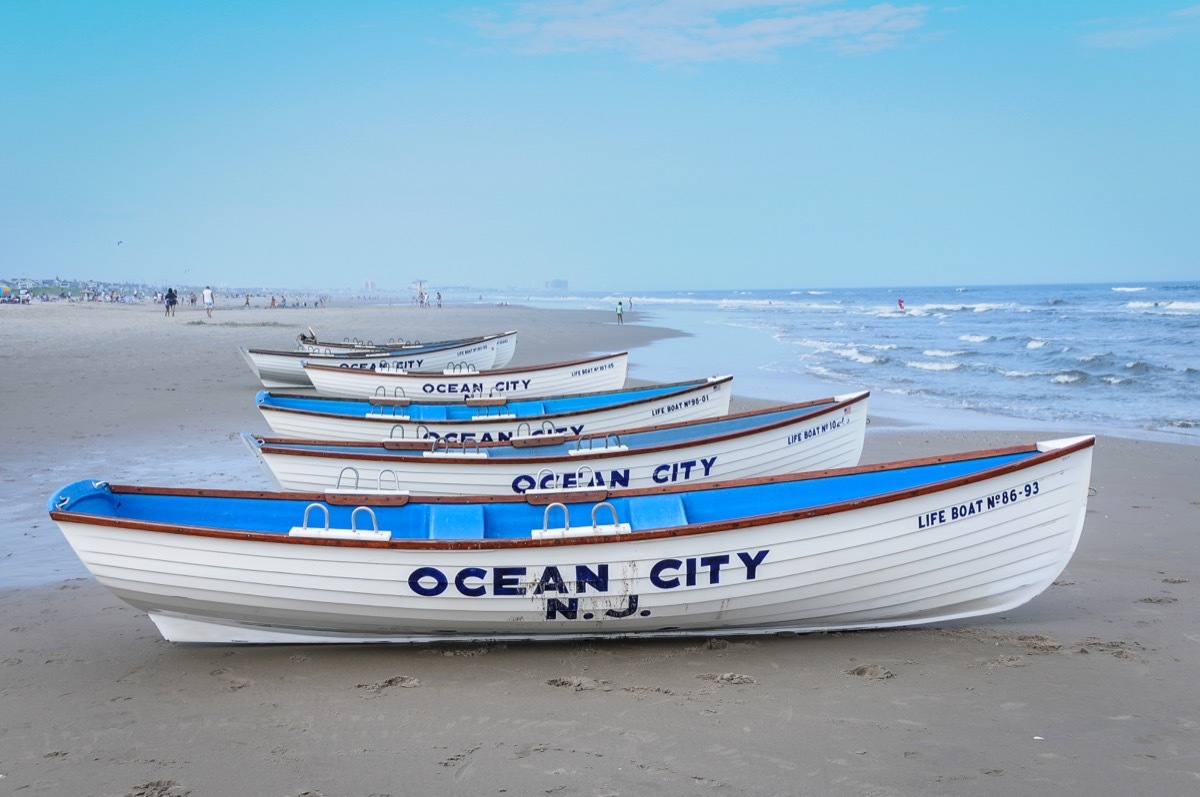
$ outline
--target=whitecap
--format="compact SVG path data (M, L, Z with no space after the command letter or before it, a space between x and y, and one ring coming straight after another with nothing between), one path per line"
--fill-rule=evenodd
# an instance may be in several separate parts
M963 350L952 351L950 350L928 349L923 352L923 356L932 357L948 357L961 356L967 354L967 352Z
M862 364L871 364L877 362L879 359L871 355L860 352L857 348L851 347L852 348L832 349L833 353L840 355L846 358Z
M1146 287L1142 286L1140 287L1114 287L1110 290L1117 292L1138 292L1146 290Z
M1047 341L1037 340L1030 340L1026 345L1026 349L1039 349L1047 345Z
M1151 310L1173 315L1185 315L1200 312L1200 302L1163 301L1159 302L1140 301L1136 302L1130 301L1125 305L1128 309L1141 310Z
M958 339L965 342L979 343L994 339L991 336L974 334L965 334L958 337Z
M1085 380L1088 375L1078 372L1069 372L1054 376L1051 381L1057 384L1073 384Z
M937 371L947 371L959 369L961 363L927 362L915 361L906 361L905 366L922 370Z

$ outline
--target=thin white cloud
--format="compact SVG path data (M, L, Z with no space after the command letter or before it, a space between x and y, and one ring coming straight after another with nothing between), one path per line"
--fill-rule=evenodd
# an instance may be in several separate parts
M1090 29L1080 37L1083 44L1102 49L1139 49L1179 37L1200 32L1200 5L1194 5L1168 12L1131 18L1109 18L1092 20L1084 24Z
M793 47L817 46L845 53L863 53L895 47L924 25L929 8L923 5L895 6L885 2L864 6L833 0L794 0L790 2L765 2L758 0L534 0L496 9L474 9L469 21L481 34L510 44L521 52L544 54L568 52L623 52L638 60L671 63L688 63L729 60L761 60Z

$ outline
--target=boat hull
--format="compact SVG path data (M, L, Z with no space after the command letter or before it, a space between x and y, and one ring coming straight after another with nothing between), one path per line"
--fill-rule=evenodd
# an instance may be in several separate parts
M388 449L382 444L354 445L315 441L262 440L245 434L245 440L270 477L281 489L312 492L339 489L361 492L404 491L414 495L513 495L533 490L637 488L731 480L815 470L851 467L859 462L867 424L868 393L760 410L727 417L520 447L438 444L405 450Z
M341 368L309 362L303 367L317 392L326 396L358 398L383 397L400 397L416 402L443 402L473 398L506 398L516 400L614 390L623 387L627 375L628 353L622 352L589 359L524 368L475 371L468 369L453 369L443 373L376 371Z
M348 339L337 342L315 340L315 334L310 328L310 336L298 335L298 350L308 352L323 354L354 353L362 353L374 351L400 351L420 348L438 344L421 343L416 341L392 341L377 344L370 340ZM516 332L506 332L496 336L496 357L490 368L497 369L506 367L515 353L516 345ZM469 338L455 341L446 341L447 345L466 343L477 338Z
M169 641L218 643L398 642L736 634L882 628L941 622L1010 610L1040 594L1063 571L1080 538L1086 510L1093 441L1092 437L1045 444L1035 452L991 451L985 471L960 471L961 456L680 491L644 491L609 499L613 515L629 527L628 534L609 521L588 504L539 507L512 499L374 501L379 529L394 529L388 542L287 536L286 529L323 496L117 487L79 482L52 496L50 513L88 569L112 593L148 614ZM465 512L448 540L438 539L438 519ZM336 528L349 527L349 508L325 500ZM504 539L490 536L502 509L505 535L524 525L535 530ZM141 503L173 520L111 516L139 510ZM227 518L234 527L183 525L192 519ZM791 509L755 514L782 496L795 501ZM424 517L420 538L405 538L405 522ZM569 514L583 534L573 538L561 517ZM245 509L211 505L218 500L245 501ZM678 504L680 516L671 518L667 504Z
M463 403L446 406L438 420L424 414L423 407L382 407L340 399L332 403L352 405L346 408L306 409L327 406L306 397L258 395L258 408L275 435L296 438L369 442L398 439L405 440L443 439L455 443L470 441L491 442L547 434L582 435L650 425L655 423L696 420L727 415L732 397L732 377L726 376L680 384L677 390L661 391L652 385L643 399L640 388L614 392L630 395L610 402L608 396L592 404L585 395L560 402L553 398L527 405L488 407L471 407ZM548 407L560 407L557 411L543 412Z
M467 367L483 370L495 368L499 340L506 340L504 350L509 357L514 346L509 337L516 337L514 332L501 336L489 336L443 345L436 344L399 350L363 351L318 353L306 351L274 351L241 347L240 352L265 387L269 389L312 387L312 383L304 368L306 362L322 363L349 370L373 372L410 371L441 371L451 366Z

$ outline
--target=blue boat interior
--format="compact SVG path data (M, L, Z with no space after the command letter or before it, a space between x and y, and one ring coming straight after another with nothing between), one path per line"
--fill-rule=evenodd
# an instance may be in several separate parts
M105 483L84 480L65 486L49 499L48 508L109 518L157 522L171 525L287 535L290 529L304 525L309 506L328 507L329 528L369 530L373 527L390 532L391 539L427 540L528 539L543 528L563 528L564 510L572 529L592 527L594 503L567 503L563 509L513 502L483 502L435 503L416 500L401 506L371 505L371 513L359 511L352 521L357 506L328 505L284 493L270 497L237 497L111 492ZM961 477L1037 456L1034 450L961 460L770 483L724 487L677 493L609 497L606 502L613 507L597 513L597 523L627 523L633 531L679 527L700 523L728 521L777 512L812 509L847 501L863 500ZM308 512L307 525L319 527L325 524L324 510Z
M572 451L586 452L619 445L634 450L684 443L699 439L734 433L749 433L771 424L793 421L828 409L834 402L770 410L744 417L720 417L668 428L618 433L602 433L587 437L532 446L496 446L485 449L489 460L537 457L566 457ZM372 443L331 445L323 443L310 444L285 440L272 440L270 448L277 452L315 452L326 454L378 457L401 456L421 456L423 452L414 450L391 451ZM462 445L441 446L432 443L432 450L439 453L458 452L474 453L480 448L469 443Z
M371 415L386 417L402 415L413 421L457 421L498 414L527 418L608 408L633 402L686 392L707 384L707 379L693 382L570 396L552 397L539 400L524 400L508 402L497 407L481 407L468 405L464 402L448 403L414 403L400 407L379 407L362 400L300 396L259 391L256 395L256 404L261 407L289 409L336 416L359 418Z

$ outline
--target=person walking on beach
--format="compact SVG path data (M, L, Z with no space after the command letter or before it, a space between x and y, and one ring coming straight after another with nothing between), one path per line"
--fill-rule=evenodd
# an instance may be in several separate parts
M207 316L211 319L215 301L215 297L211 287L206 285L202 293L202 298L205 308Z
M172 286L168 290L165 296L165 316L175 316L175 308L178 301L178 297L175 290Z
M623 302L619 301L616 309L617 321L618 324L623 324Z

